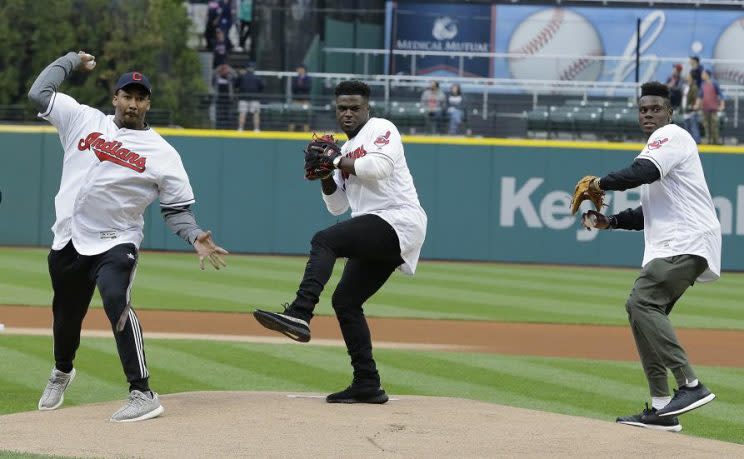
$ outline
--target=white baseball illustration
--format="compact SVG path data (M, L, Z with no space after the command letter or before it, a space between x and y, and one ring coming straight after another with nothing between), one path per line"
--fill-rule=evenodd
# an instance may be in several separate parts
M518 25L511 36L508 47L508 53L522 53L534 56L509 58L509 66L512 77L519 79L596 81L600 76L602 68L602 61L590 59L595 56L604 56L604 51L600 37L594 26L584 17L570 10L562 8L550 8L532 14ZM565 55L578 56L573 58L557 58L539 57L549 55Z
M720 36L715 46L713 56L714 59L727 59L740 60L743 62L737 63L716 63L713 68L714 74L719 83L724 84L744 84L744 47L741 46L744 42L744 17L740 17L727 27Z

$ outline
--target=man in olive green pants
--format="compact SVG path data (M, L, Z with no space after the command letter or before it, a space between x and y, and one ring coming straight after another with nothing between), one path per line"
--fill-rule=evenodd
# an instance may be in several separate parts
M629 320L643 368L647 378L652 397L666 397L670 394L666 368L670 369L680 387L697 378L689 363L685 352L679 343L668 316L676 302L681 296L707 268L707 263L704 258L694 255L680 255L671 257L654 259L647 264L636 281L626 305Z
M645 248L641 272L625 305L636 345L649 386L652 406L637 414L617 418L618 423L666 431L680 431L682 427L676 416L709 403L716 397L698 379L679 343L668 316L677 301L694 282L714 281L720 277L721 229L703 171L696 143L689 133L671 122L672 112L668 87L658 82L642 84L639 102L639 123L644 133L650 136L646 146L629 167L591 180L588 193L602 193L606 190L623 190L639 187L642 206L606 216L591 209L582 215L582 224L588 229L623 229L644 231ZM674 375L678 388L672 398L667 381L667 369Z

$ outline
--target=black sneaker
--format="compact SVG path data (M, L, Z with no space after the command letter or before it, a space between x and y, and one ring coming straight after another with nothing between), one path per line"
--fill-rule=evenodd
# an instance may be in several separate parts
M657 430L677 432L683 430L681 425L676 417L659 417L656 408L649 409L648 404L646 404L646 408L639 414L619 417L615 420L618 423Z
M674 395L671 402L657 412L658 416L667 417L682 414L709 403L715 399L715 394L711 393L702 383L698 383L698 385L694 387L683 386L674 391Z
M287 307L283 313L277 313L260 310L255 310L253 314L255 318L260 324L269 329L282 333L295 341L304 342L310 341L311 336L308 322L293 316Z
M359 403L382 404L386 403L389 399L384 390L380 386L374 388L355 386L353 384L342 391L331 394L326 397L326 401L329 403Z

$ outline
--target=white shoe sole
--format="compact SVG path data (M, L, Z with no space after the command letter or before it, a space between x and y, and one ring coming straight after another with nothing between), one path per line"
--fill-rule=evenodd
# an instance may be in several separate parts
M638 422L626 421L617 421L617 423L627 425L657 430L675 432L681 432L682 428L681 424L673 426L666 426L646 424Z
M155 409L143 415L136 418L120 420L116 420L111 417L110 422L116 422L120 423L127 422L134 422L146 420L154 418L160 416L164 411L164 407L161 405Z
M662 417L674 416L685 413L702 406L714 400L716 396L712 393L707 396L686 407L676 411L664 413L657 412L657 416Z
M63 404L64 400L64 390L66 390L75 378L76 371L74 367L70 374L70 378L67 383L58 403L52 407L43 407L41 404L42 400L40 398L38 405L38 411L48 411L55 410Z

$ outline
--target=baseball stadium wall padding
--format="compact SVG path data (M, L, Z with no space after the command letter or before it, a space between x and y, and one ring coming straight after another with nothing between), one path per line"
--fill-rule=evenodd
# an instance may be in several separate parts
M577 180L584 175L601 175L629 164L640 150L640 145L522 140L404 137L405 152L422 204L429 216L428 234L421 256L432 259L443 259L629 266L639 266L643 251L643 233L620 231L591 232L581 229L569 210L570 195ZM202 228L213 230L218 243L234 253L306 254L313 233L339 220L326 212L318 183L304 181L302 149L307 141L301 134L261 133L161 130L182 156L198 201L193 209ZM27 129L4 127L0 132L3 166L0 170L0 245L49 246L54 215L54 198L60 182L62 149L54 129L41 128ZM723 269L744 271L744 180L739 172L744 169L744 147L708 147L701 155L706 176L723 228ZM147 210L143 249L191 250L165 227L156 203ZM609 214L638 205L640 197L638 191L609 192Z

